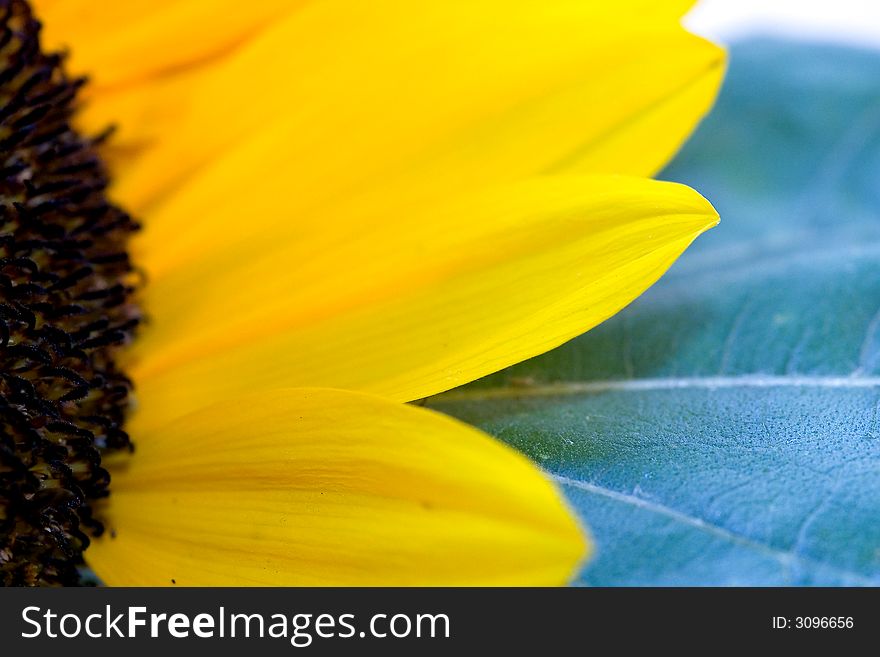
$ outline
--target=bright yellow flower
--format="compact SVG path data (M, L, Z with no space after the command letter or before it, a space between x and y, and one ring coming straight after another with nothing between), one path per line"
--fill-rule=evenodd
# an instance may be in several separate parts
M424 410L394 403L430 396L547 351L610 317L652 284L696 237L718 221L714 209L689 187L647 180L669 159L711 104L723 74L723 52L679 27L690 2L675 0L424 0L256 0L38 0L47 47L69 47L71 70L91 76L79 125L89 134L113 122L120 127L106 152L116 178L114 197L146 222L134 256L149 274L142 300L150 319L125 363L136 384L138 409L128 425L138 452L115 470L107 518L113 536L95 541L85 556L108 584L451 584L559 584L568 580L585 552L585 539L552 485L526 460L468 427Z

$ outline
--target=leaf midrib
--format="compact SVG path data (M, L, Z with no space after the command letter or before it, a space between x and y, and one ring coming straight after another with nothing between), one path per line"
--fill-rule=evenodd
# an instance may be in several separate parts
M880 377L861 375L856 372L845 376L807 376L797 375L779 376L754 374L735 376L681 377L579 381L567 381L515 387L503 386L480 389L455 389L434 398L441 402L461 402L522 399L599 394L609 392L636 392L690 389L707 390L746 388L778 388L863 389L880 388ZM550 477L562 486L571 487L588 494L600 496L638 509L663 516L675 522L710 534L720 539L766 555L777 561L786 573L791 564L798 563L806 567L818 567L858 585L876 586L877 582L866 575L803 555L791 550L780 549L665 505L601 486L548 472Z
M563 487L568 486L589 494L596 495L652 513L658 514L677 522L710 534L721 539L762 553L778 561L787 573L787 567L796 562L805 566L820 567L827 571L861 586L876 586L877 582L862 574L845 569L799 554L792 550L782 550L698 518L664 505L597 485L550 473L550 477Z
M439 395L433 399L443 402L472 401L485 401L489 400L584 395L608 392L634 392L664 390L699 389L707 390L741 388L757 388L796 387L846 389L880 388L880 377L853 374L844 376L812 376L790 375L783 376L751 374L737 376L673 377L621 379L584 381L564 381L529 385L455 389Z

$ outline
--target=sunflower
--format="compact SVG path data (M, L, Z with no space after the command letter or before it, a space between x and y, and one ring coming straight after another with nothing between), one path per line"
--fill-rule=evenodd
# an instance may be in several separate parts
M0 0L3 16L0 68L4 274L0 310L5 327L0 465L0 576L10 584L74 583L81 554L102 580L111 585L318 584L563 584L587 552L587 539L554 486L525 458L474 429L406 402L439 393L555 347L608 318L650 286L697 236L718 221L712 205L686 186L647 179L667 161L710 106L723 75L723 52L679 26L688 1L347 0L42 0L32 3L44 26L40 51L37 25L25 0Z

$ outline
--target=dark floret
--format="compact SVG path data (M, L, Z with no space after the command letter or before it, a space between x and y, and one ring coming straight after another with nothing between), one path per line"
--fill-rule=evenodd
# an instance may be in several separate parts
M69 78L63 70L61 55L41 52L38 24L24 0L0 0L0 583L7 585L69 585L78 583L78 570L90 538L104 530L93 514L94 502L108 495L109 474L101 466L102 452L131 448L123 425L132 385L115 363L120 347L129 341L141 317L132 300L134 273L125 248L137 223L106 199L107 175L95 150L100 139L80 136L70 124L82 80Z

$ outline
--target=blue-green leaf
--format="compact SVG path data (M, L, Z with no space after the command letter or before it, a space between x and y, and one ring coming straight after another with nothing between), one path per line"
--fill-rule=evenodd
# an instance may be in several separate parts
M659 283L619 316L554 352L429 401L429 405L477 425L528 454L556 477L593 534L598 551L577 582L598 585L880 585L880 134L880 53L754 40L733 48L728 79L716 109L662 177L687 183L705 194L718 208L723 224L700 239Z

